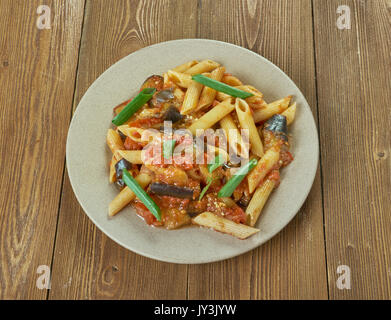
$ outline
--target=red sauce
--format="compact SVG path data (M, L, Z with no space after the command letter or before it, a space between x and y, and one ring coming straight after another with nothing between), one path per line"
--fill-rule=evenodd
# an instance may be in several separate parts
M146 118L144 119L139 119L128 123L129 127L150 127L156 124L161 123L164 121L160 118Z
M239 206L235 206L231 208L227 208L227 210L225 213L224 217L236 223L240 223L245 224L247 218L245 213Z
M294 159L292 155L289 151L282 149L281 148L280 159L282 162L282 166L286 166L290 164L293 160Z
M127 150L140 150L144 147L143 146L142 144L135 141L128 137L126 137L124 144L124 148Z
M241 223L245 224L246 222L246 215L244 211L237 205L235 204L234 206L230 207L226 206L222 201L217 198L215 194L208 194L202 201L206 201L206 211L209 211L215 213L215 214L228 219L237 223Z
M146 208L144 204L138 201L134 201L132 205L135 209L138 215L142 217L148 225L161 226L163 225L163 223L158 221L156 217Z

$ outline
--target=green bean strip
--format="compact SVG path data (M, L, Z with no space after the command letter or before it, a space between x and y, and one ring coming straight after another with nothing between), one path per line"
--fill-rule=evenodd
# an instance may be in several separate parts
M230 197L236 188L241 182L248 173L257 165L257 161L256 159L252 159L237 171L220 190L218 193L218 197Z
M111 122L117 126L121 125L124 123L137 111L146 103L152 98L154 93L156 92L156 88L145 88L133 99L127 104L124 108Z
M161 213L160 209L157 205L153 200L146 192L137 182L124 167L122 174L123 180L126 185L130 188L138 198L157 219L159 221L161 221Z
M200 194L199 198L199 202L201 200L211 185L213 181L213 179L209 178L208 180L208 184L204 187Z
M253 96L253 94L236 88L228 85L219 81L215 80L200 74L197 74L192 76L192 80L193 80L213 89L217 90L217 91L225 93L231 96L236 97L243 99Z
M163 142L163 155L165 159L169 159L172 156L174 149L176 141L177 140L166 140L164 141Z

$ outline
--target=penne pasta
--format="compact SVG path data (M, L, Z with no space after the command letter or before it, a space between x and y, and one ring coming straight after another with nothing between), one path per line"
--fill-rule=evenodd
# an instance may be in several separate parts
M248 182L249 192L253 193L256 188L263 178L270 172L273 167L277 165L280 157L280 146L274 146L267 150L262 158L258 162L257 166L250 172L247 178Z
M256 189L251 200L246 209L246 214L248 218L248 222L250 226L254 226L258 219L262 210L270 195L275 185L275 180L267 179L263 184Z
M214 229L214 230L232 235L240 239L245 239L256 233L260 231L260 230L243 224L239 224L225 218L216 215L210 212L205 212L198 215L192 219L192 222L198 225Z
M215 99L217 92L217 91L209 87L205 86L202 91L198 105L196 109L196 111L201 110L206 107L208 107L212 104ZM215 80L220 81L224 75L225 69L224 67L219 67L217 68L211 72L210 78L214 79Z
M188 62L187 62L178 66L173 69L173 71L177 72L181 72L181 73L186 71L192 67L193 66L199 63L197 62L199 61L193 60Z
M261 91L249 84L243 84L239 78L227 72L225 67L212 60L206 59L201 61L191 60L161 74L155 74L140 82L140 91L130 99L114 108L115 117L112 121L117 127L108 130L106 141L112 153L109 164L109 182L124 187L110 203L108 213L110 218L131 203L134 210L149 225L172 230L191 223L245 239L260 231L254 227L269 197L280 180L279 170L289 164L294 158L289 149L287 124L291 124L295 119L296 103L291 104L291 96L267 104ZM257 127L256 122L265 122Z
M249 152L249 146L245 144L235 123L231 115L227 115L222 119L220 121L221 128L223 129L229 144L229 145L235 153L239 156L243 158L248 158Z
M179 102L183 102L184 100L185 94L180 88L176 87L173 92L173 94Z
M222 82L231 86L240 86L244 84L236 77L232 75L228 74L227 74L223 76L222 81Z
M119 130L125 135L133 140L133 141L138 142L142 142L142 136L145 129L140 128L136 127L130 127L127 125L121 125L123 126L119 126L118 129Z
M114 154L116 150L124 149L123 143L121 138L118 132L112 129L109 129L107 133L106 142L113 154Z
M258 109L265 108L267 105L265 101L263 99L263 94L256 89L252 86L246 85L240 85L235 87L239 89L253 94L255 95L245 99L245 100L249 105L252 109ZM217 92L215 99L218 101L222 101L230 97L228 94L221 92Z
M110 217L115 215L133 200L136 198L135 194L127 187L125 187L112 201L109 205L109 215ZM140 173L135 179L139 184L142 188L146 188L148 186L152 179L148 174L144 173Z
M216 100L221 102L222 101L227 100L225 99L231 98L231 96L225 93L221 92L217 92L216 96L215 97Z
M204 72L209 72L220 66L220 64L211 60L204 60L196 64L184 72L186 74L192 75L206 73Z
M295 118L296 108L296 102L295 102L283 112L282 111L281 115L285 116L287 121L287 125L289 125L293 122Z
M174 71L173 70L169 70L167 73L169 78L177 85L183 88L187 88L191 85L192 81L191 75Z
M143 164L142 157L142 150L117 150L115 154L118 159L124 158L124 159L133 164Z
M181 114L187 114L194 110L197 106L199 99L203 86L203 85L195 81L192 81L185 94L184 99L181 110L180 111Z
M242 85L240 86L236 86L236 88L253 94L254 95L245 99L245 100L250 106L251 107L257 109L262 108L267 106L263 98L263 94L258 90L254 87L250 85Z
M228 114L234 110L235 106L233 103L233 99L229 98L222 102L217 105L197 120L188 128L193 135L196 135L196 131L201 129L202 130L208 129L223 118Z
M273 116L275 114L280 113L287 109L291 100L292 96L289 96L282 99L273 102L269 104L264 108L258 109L260 110L255 110L253 114L254 121L255 123L266 120Z
M262 142L252 116L251 110L247 102L242 99L237 98L235 103L235 107L239 122L242 129L249 129L249 139L251 146L251 151L256 155L260 157L264 156L264 151Z
M112 183L116 181L116 174L115 165L117 161L117 160L114 153L111 160L109 168L110 168L109 177L109 183Z

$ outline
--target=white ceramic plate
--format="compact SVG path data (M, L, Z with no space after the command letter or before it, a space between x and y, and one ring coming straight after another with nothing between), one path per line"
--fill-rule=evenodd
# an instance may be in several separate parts
M241 47L231 44L212 40L194 39L187 39L160 43L142 49L129 55L116 63L103 73L90 87L81 100L74 115L69 129L66 152L68 174L77 199L90 219L109 237L124 247L144 256L163 261L178 263L203 263L221 260L239 255L263 244L285 227L300 209L310 190L316 173L318 161L318 140L315 122L309 106L303 95L290 78L276 66L261 56ZM204 228L190 227L170 231L163 229L150 227L128 207L112 218L108 218L108 205L118 192L116 186L108 184L108 163L110 155L105 142L107 129L111 127L113 107L135 95L146 78L153 74L161 74L171 68L193 59L212 59L224 65L227 71L236 75L245 83L257 87L264 95L266 101L270 102L292 94L298 106L296 120L289 129L289 133L293 135L293 144L291 148L295 160L281 172L282 183L272 194L256 226L260 232L246 240L239 240L233 237Z

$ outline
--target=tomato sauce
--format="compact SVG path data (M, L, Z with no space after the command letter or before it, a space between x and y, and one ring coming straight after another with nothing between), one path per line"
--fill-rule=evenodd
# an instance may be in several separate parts
M139 143L128 137L126 137L124 144L124 148L127 150L141 150L143 147L144 146L140 143Z

